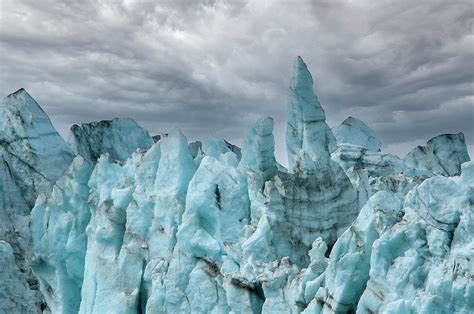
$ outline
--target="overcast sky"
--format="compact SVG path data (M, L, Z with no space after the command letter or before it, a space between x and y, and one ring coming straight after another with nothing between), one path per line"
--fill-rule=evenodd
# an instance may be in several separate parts
M275 120L275 131L278 159L285 162L284 140L287 96L294 57L301 54L315 79L315 90L326 112L329 125L339 124L348 116L359 117L375 130L384 144L382 150L403 155L410 149L441 133L465 132L472 156L474 144L474 63L473 1L402 1L326 1L266 0L214 1L60 0L1 0L0 5L0 93L2 97L23 87L42 105L59 131L66 137L71 124L118 117L132 117L153 134L164 132L176 126L181 128L190 141L212 134L240 145L248 127L261 116L272 116Z

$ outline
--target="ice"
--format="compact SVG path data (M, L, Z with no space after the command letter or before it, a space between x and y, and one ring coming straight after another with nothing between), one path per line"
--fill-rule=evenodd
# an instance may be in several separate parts
M53 313L74 313L78 311L81 300L80 296L84 273L85 256L87 245L87 239L85 231L90 219L90 210L88 204L89 189L87 184L92 171L92 166L80 156L77 156L64 176L59 179L53 189L51 196L47 200L43 195L38 199L31 215L32 250L34 254L30 264L33 271L39 281L41 290L50 308Z
M411 173L430 176L435 175L452 176L459 175L461 168L461 164L470 160L467 150L463 133L456 134L443 134L433 138L428 141L426 146L419 146L410 151L404 159L406 166L411 169Z
M349 118L331 130L326 122L324 111L314 93L312 77L302 59L297 57L289 94L287 143L289 170L282 167L275 158L274 121L270 118L261 118L249 127L241 149L223 139L211 136L189 144L184 134L178 129L152 137L132 120L122 119L87 124L73 128L71 144L77 157L59 136L37 104L23 91L4 101L1 108L0 193L1 236L0 247L0 312L34 312L43 310L55 313L375 313L470 313L474 311L473 297L474 163L469 161L463 135L441 135L429 141L425 148L417 148L404 159L381 151L381 144L372 130L358 119ZM65 161L60 172L49 163L50 151L42 151L43 144ZM39 299L35 294L36 278L49 309L37 307ZM14 162L11 148L28 163ZM33 125L27 123L28 112L39 117ZM5 138L25 143L17 147ZM27 264L24 259L25 252L30 251ZM38 168L48 175L38 176ZM23 138L25 131L33 137Z
M358 301L364 291L366 283L369 278L370 261L373 242L377 239L396 222L400 220L403 214L401 211L402 204L400 200L390 192L382 191L373 195L361 210L358 217L348 230L338 239L331 252L328 265L325 274L325 285L318 290L315 300L318 308L340 312L354 311L357 307Z
M294 64L294 74L289 93L288 122L286 138L289 167L290 172L305 174L313 172L316 165L323 167L329 159L329 155L336 149L336 139L325 121L325 113L320 104L313 90L313 79L306 65L301 57L298 57Z
M374 244L371 260L370 279L367 283L367 287L358 305L358 312L373 311L384 311L391 308L396 309L401 305L410 311L419 313L444 312L468 313L473 311L472 295L474 286L470 276L473 270L471 260L473 256L472 241L473 212L472 201L473 190L472 177L473 162L463 165L463 172L461 176L453 179L440 177L430 178L409 193L404 204L404 218L389 231L385 233Z
M16 265L12 247L7 242L0 240L0 301L0 313L37 313L35 306L33 294L29 287L28 287L25 275L20 271Z
M390 191L396 194L399 198L403 199L407 195L409 191L423 182L423 181L429 177L423 176L408 176L404 174L400 173L390 175L386 176L374 177L369 178L369 183L372 194L374 194L379 191Z
M223 139L212 136L208 136L202 141L196 141L189 144L189 149L198 167L204 156L211 156L218 159L220 155L225 154L231 152L240 160L242 156L241 150L238 146L234 145L227 141Z
M239 160L241 157L240 149L236 146L231 144L223 139L217 138L212 136L208 136L210 137L205 138L202 143L200 148L203 154L207 156L210 156L215 158L219 158L219 156L228 152L234 153Z
M14 252L17 256L21 256L28 250L29 234L28 226L30 209L27 201L24 197L13 176L9 165L3 157L3 152L0 150L0 234L3 240L8 241L13 247ZM23 258L17 260L20 262L19 267L24 263Z
M328 265L325 271L325 281L307 308L317 313L356 311L360 313L374 312L397 313L401 311L418 313L443 312L466 313L472 312L473 304L468 300L472 299L473 284L470 275L472 271L472 232L468 231L472 226L473 207L472 209L473 182L472 178L474 163L464 163L460 177L446 178L438 176L428 179L409 192L403 204L401 199L392 193L383 191L374 194L368 201L351 227L338 239L331 252Z
M120 271L122 265L119 256L125 235L127 201L131 201L131 195L133 191L130 185L131 179L126 172L126 168L114 163L109 162L107 155L103 155L98 161L92 173L89 183L91 193L89 197L91 219L86 229L87 239L87 249L85 257L85 265L80 306L80 313L102 313L108 311L126 310L134 300L131 291L126 290L126 279ZM123 291L119 295L118 291ZM120 297L123 293L125 297Z
M66 170L73 158L73 154L71 150L52 125L50 119L37 103L23 88L9 95L0 101L0 240L5 240L12 246L17 267L27 276L17 277L30 282L34 301L40 307L43 303L42 297L36 290L37 283L28 266L25 258L30 245L30 236L28 227L30 210L33 206L38 195L50 192L55 182Z
M37 195L42 192L49 192L52 185L64 172L72 160L73 155L71 150L53 127L49 118L37 103L24 89L20 90L6 97L0 103L0 141L4 159L8 164L14 178L24 197L31 207L34 203Z
M187 141L185 137L177 128L159 143L160 157L153 189L154 189L154 199L153 220L150 231L150 252L154 255L165 257L169 256L172 252L176 239L177 228L182 222L182 218L185 208L188 186L196 170L192 157L188 149ZM147 168L142 165L142 167L145 172Z
M247 179L248 190L251 206L251 220L255 226L266 210L264 203L264 198L263 194L265 186L265 182L273 178L276 174L278 168L274 153L275 147L275 143L273 135L273 119L269 118L265 118L259 120L249 129L243 144L242 151L242 158L239 165L240 170L246 175Z
M359 207L362 208L370 196L380 189L380 185L374 186L380 180L384 180L390 176L400 174L405 168L403 161L396 156L389 154L367 150L361 147L353 145L342 144L332 153L331 158L337 162L342 167L354 186L358 192ZM389 190L395 192L399 192L400 188L395 183L391 185L388 184L384 185L382 190Z
M328 248L326 244L321 238L317 238L313 243L312 248L308 253L310 257L310 263L308 267L304 270L302 275L301 280L298 284L297 293L297 300L300 305L306 305L311 302L314 298L319 288L323 284L325 275L324 272L327 266L328 260L325 256Z
M277 173L277 167L274 153L275 147L274 149L275 144L273 136L273 125L274 123L272 118L266 118L257 122L255 126L250 129L243 144L242 153L243 151L242 158L239 165L261 176L260 185L272 178Z
M343 121L342 124L332 128L332 132L333 132L336 138L338 146L347 145L353 145L361 147L368 150L376 151L380 151L381 146L382 144L375 134L373 130L368 127L365 123L358 119L351 117L349 117Z
M102 154L107 153L111 159L116 160L124 161L130 157L135 150L140 149L148 149L153 145L154 141L147 131L139 126L133 119L116 119L110 120L106 120L98 122L85 123L81 125L72 125L69 136L69 142L75 154L78 154L93 164Z
M309 263L307 253L315 239L320 236L331 246L338 237L350 224L357 215L359 209L357 192L342 168L337 163L331 159L330 155L336 148L336 142L334 136L325 121L325 114L313 90L313 81L311 75L302 59L298 57L295 62L294 69L295 73L289 93L289 112L287 134L286 140L291 174L278 172L276 176L265 185L264 195L268 213L269 220L274 236L273 244L277 254L280 258L288 256L292 262L302 267Z
M183 222L178 233L178 240L181 244L181 249L195 257L208 258L215 262L220 262L220 258L224 250L224 243L231 245L238 241L243 232L243 226L249 222L250 217L249 202L245 179L235 167L238 161L233 155L228 156L232 159L227 161L224 154L219 160L207 155L202 161L188 188L188 194L186 200L186 210L183 217Z
M460 165L469 159L463 133L440 135L430 140L426 147L420 146L415 148L402 160L397 156L369 149L361 144L366 143L373 137L361 135L352 138L349 134L357 134L359 128L364 130L364 134L373 134L373 131L360 121L354 118L349 118L344 121L350 120L351 125L358 125L357 129L343 124L332 129L339 134L338 148L331 154L331 158L337 162L344 170L358 192L359 202L359 207L363 206L370 197L378 191L390 191L403 198L410 190L420 184L427 178L436 175L452 176L460 174ZM362 142L354 144L359 137Z

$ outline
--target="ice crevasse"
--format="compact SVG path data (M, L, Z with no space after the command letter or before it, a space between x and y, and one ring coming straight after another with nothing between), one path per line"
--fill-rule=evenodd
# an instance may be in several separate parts
M298 57L295 61L293 78L289 92L287 144L289 169L280 166L274 157L273 119L264 117L250 127L241 149L221 139L209 138L190 144L178 128L161 135L156 143L148 133L129 119L73 127L66 151L70 159L59 178L47 189L41 191L31 212L31 255L28 261L48 308L54 313L374 313L472 313L474 309L473 261L474 257L474 163L470 162L463 135L440 135L402 158L382 152L380 141L369 127L356 118L349 118L332 129L327 125L324 111L313 89L313 80L305 63ZM2 258L10 264L8 277L23 282L7 243L0 242ZM20 284L15 290L31 293L27 285Z

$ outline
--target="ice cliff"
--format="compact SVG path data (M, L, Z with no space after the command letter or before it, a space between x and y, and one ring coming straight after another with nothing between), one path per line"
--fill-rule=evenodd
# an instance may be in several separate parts
M17 300L18 303L30 304L32 300L30 295L35 294L35 301L40 309L43 305L42 297L37 292L37 281L31 273L26 260L30 242L30 236L28 228L30 211L33 206L38 195L49 193L56 181L63 173L73 159L73 152L53 127L49 118L37 103L23 88L0 101L0 240L5 240L11 247L5 247L0 254L4 254L5 263L3 263L2 272L15 274L19 268L23 273L21 286L28 284L33 291L27 295L21 294L14 295L17 299L24 296L23 300ZM10 268L12 264L9 256L12 251L16 265L14 270ZM0 288L7 289L10 281L0 281ZM1 304L0 312L4 311Z
M39 195L49 195L68 188L62 185L66 178L61 178L70 165L76 153L82 155L92 164L101 153L107 153L114 159L125 160L138 148L149 148L153 142L147 132L130 119L117 119L82 125L82 127L74 126L71 130L71 145L67 144L53 127L49 118L37 103L23 88L0 101L0 240L4 240L10 245L16 266L23 274L18 277L23 285L28 285L31 290L28 294L14 294L17 303L34 302L40 310L45 307L43 297L38 291L37 277L32 274L29 266L28 255L31 246L30 239L30 212ZM15 270L10 268L11 262L5 262L3 272L15 274ZM87 216L89 211L88 207L81 209L77 208L77 203L70 206L82 211ZM7 289L8 281L0 281L0 288ZM6 260L9 250L5 249L1 253ZM86 180L86 198L89 191ZM0 304L0 313L5 310ZM23 302L18 299L25 295Z
M464 136L461 132L457 134L445 134L437 136L429 140L426 146L418 146L408 153L404 160L407 167L417 170L422 173L424 172L429 176L437 175L450 176L459 175L461 171L460 165L464 162L469 160L469 157L465 143Z
M1 104L0 212L2 216L0 239L0 312L37 312L47 308L54 313L472 313L474 309L473 261L474 257L474 163L470 162L462 133L437 136L402 158L382 152L382 144L373 131L361 121L351 117L331 129L326 122L325 112L313 90L313 80L305 63L298 57L295 61L288 101L287 145L289 169L285 170L275 159L274 121L263 117L250 126L241 148L213 136L190 144L178 128L153 138L132 120L118 119L72 126L68 145L61 139L42 110L23 89L5 98Z
M75 154L81 155L88 161L93 163L103 154L108 153L111 160L117 160L124 161L130 157L137 148L145 149L149 149L154 142L152 137L132 119L116 119L82 124L81 126L75 124L71 128L69 138L69 142Z

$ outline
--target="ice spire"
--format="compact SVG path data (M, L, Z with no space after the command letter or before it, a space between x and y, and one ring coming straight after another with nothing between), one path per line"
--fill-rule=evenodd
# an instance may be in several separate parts
M277 168L274 153L274 148L275 144L273 134L273 129L274 123L272 118L268 117L255 122L257 123L249 129L247 136L244 141L242 149L242 159L239 165L261 175L264 182L272 178L276 174Z
M325 114L313 89L313 79L306 65L301 57L297 57L294 66L294 74L289 93L288 119L286 139L290 171L304 174L316 169L315 162L323 166L330 157L330 153L334 151L336 147L336 141L334 136L325 121Z

